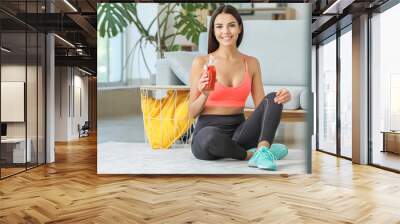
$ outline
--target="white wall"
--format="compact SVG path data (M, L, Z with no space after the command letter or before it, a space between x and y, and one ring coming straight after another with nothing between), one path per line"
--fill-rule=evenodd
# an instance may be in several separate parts
M2 71L1 73L2 77L2 81L20 81L25 82L25 69L26 69L25 65L7 65L7 64L1 66ZM32 69L33 68L28 66L28 70Z
M83 125L85 121L88 121L88 78L85 76L77 69L69 67L56 67L56 80L55 87L56 85L55 98L55 120L56 125L55 138L56 141L67 141L79 138L78 128L78 124ZM79 111L79 104L82 108L82 115Z
M1 67L2 82L23 82L26 86L26 108L24 100L23 104L25 105L19 108L21 113L26 114L26 120L19 122L7 122L7 137L12 138L24 138L25 134L29 140L32 158L32 161L36 162L37 154L38 153L39 163L44 163L44 144L45 146L44 137L45 132L44 129L45 124L44 115L44 79L43 81L44 75L40 66L34 66L22 64L18 64L3 64ZM1 110L10 113L16 113L16 111L6 111L13 109L2 107ZM24 90L20 90L21 94L25 94ZM7 98L7 95L2 95L2 98Z
M310 7L308 3L290 3L286 6L295 10L296 20L307 20L311 22L311 19L309 13L308 7ZM273 15L270 11L266 11L260 10L255 12L251 15L243 15L241 16L243 20L271 20ZM254 8L272 9L278 7L278 3L254 3ZM189 44L193 44L183 36L182 35L178 35L175 41L176 44L191 45ZM174 22L174 18L172 16L167 23L171 24L168 27L168 33L176 32L173 26ZM211 16L206 19L206 27L208 27ZM246 6L251 3L241 3ZM238 7L234 3L233 6Z
M68 71L68 67L56 67L55 70L55 141L67 141L68 137L68 127L67 122L69 114L68 110L69 106L68 99L69 101L68 90L70 81L69 80Z
M1 81L4 82L22 82L26 83L25 80L26 71L24 70L26 69L25 65L2 65L1 70ZM24 122L10 122L7 127L8 135L9 137L13 136L14 137L24 137L25 135ZM10 110L7 108L1 108L3 114L6 110ZM32 70L32 67L28 67L28 70ZM2 98L7 98L7 96L2 96ZM24 114L24 108L22 108L23 112Z
M1 122L24 122L24 117L25 87L25 82L7 82L1 81L1 108L3 108L1 111ZM36 109L36 105L35 106Z
M71 138L75 138L79 137L78 127L77 129L78 123L81 127L83 125L85 121L88 121L88 80L87 76L84 77L80 75L75 74L74 79L74 86L75 86L73 95L74 94L76 94L72 97L74 100L74 106L72 110L72 115L73 119L71 121L71 126L72 128L70 134L73 137Z
M80 76L76 76L77 79L81 81L76 81L77 84L78 82L82 90L82 116L79 118L81 119L80 122L85 123L83 122L88 121L88 116L89 110L88 112L89 99L88 97L89 93L88 84L89 80L87 76L84 77Z
M34 68L35 67L29 66L26 68L25 65L12 64L8 65L7 64L1 66L1 81L12 81L25 82L26 69L30 75ZM9 122L11 123L7 123L7 136L10 137L25 137L25 122ZM36 97L36 91L34 95L34 93L27 93L28 98L33 96ZM1 108L1 110L7 110L7 108ZM28 116L28 120L32 120L29 118Z

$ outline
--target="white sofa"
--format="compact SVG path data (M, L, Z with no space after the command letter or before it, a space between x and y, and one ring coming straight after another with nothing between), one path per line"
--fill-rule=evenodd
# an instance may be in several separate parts
M302 20L244 20L244 37L239 49L243 53L256 57L260 61L263 83L266 94L281 88L286 88L292 93L292 100L284 105L284 109L308 109L309 89L311 74L311 59L310 55L311 47L310 26L308 21ZM158 60L156 66L156 85L189 85L189 80L191 65L194 58L199 55L207 55L207 42L208 34L205 32L200 35L199 52L186 52L182 51L172 52L167 52L164 59ZM250 94L245 106L249 108L255 107Z

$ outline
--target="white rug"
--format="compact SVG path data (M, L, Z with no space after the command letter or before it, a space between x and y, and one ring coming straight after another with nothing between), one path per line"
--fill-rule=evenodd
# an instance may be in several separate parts
M247 161L241 161L229 159L210 161L199 160L194 157L192 153L189 145L184 145L167 150L153 150L147 143L134 143L106 142L98 145L97 150L97 170L98 174L301 174L306 173L306 166L305 151L297 149L289 149L288 156L281 160L277 161L277 171L269 171L256 168L251 168L247 166Z

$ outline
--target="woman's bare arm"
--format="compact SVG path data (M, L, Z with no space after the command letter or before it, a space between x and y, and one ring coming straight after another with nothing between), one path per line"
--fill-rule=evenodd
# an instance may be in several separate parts
M202 56L197 57L193 60L192 67L190 77L190 86L189 109L189 117L196 118L203 110L208 97L209 92L203 89L208 82L208 78L206 72L203 68L206 63L206 57Z

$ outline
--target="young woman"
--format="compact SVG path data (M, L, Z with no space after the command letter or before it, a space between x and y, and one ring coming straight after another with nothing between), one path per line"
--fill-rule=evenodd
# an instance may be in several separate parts
M280 159L287 155L287 147L281 144L272 144L276 130L280 122L282 108L282 104L288 102L291 98L290 94L285 88L265 96L259 62L255 57L242 54L238 49L242 39L244 30L242 20L236 9L229 5L224 5L215 10L211 18L208 42L208 55L197 57L193 61L190 80L190 101L189 112L191 117L198 117L193 136L192 147L192 152L196 158L204 160L214 160L224 158L231 158L241 160L249 160L249 166L257 167L270 170L276 170L275 159ZM211 58L215 65L217 76L214 90L207 90L207 85L210 81L209 76L205 67ZM256 107L255 112L245 121L243 111L247 97L251 93Z

